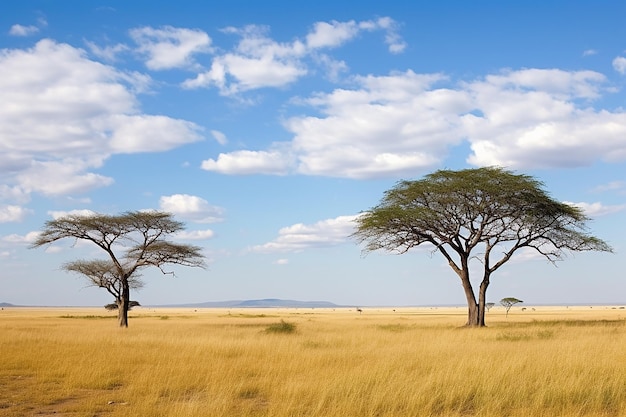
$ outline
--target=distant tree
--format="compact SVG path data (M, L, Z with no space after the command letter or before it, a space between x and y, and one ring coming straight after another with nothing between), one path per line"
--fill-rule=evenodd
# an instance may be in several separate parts
M401 181L385 193L379 205L363 213L356 220L357 228L353 236L361 243L366 242L365 252L380 250L402 253L423 244L430 245L444 256L450 266L460 279L468 306L467 326L485 326L486 295L492 274L508 261L520 249L533 249L553 263L562 259L566 251L613 251L607 243L587 233L586 223L588 219L580 208L553 200L543 189L543 184L530 176L518 174L495 166L457 171L440 170L415 181ZM482 264L482 280L476 297L470 278L470 259L479 259Z
M510 310L512 306L519 303L523 303L523 301L515 298L513 297L508 297L501 300L500 299L500 304L505 307L506 311L506 316L508 317L509 310Z
M485 304L485 309L488 311L493 307L495 306L495 303L491 302L489 302Z
M165 265L172 264L195 267L204 267L204 258L199 247L171 242L166 237L184 229L183 224L173 219L172 214L154 211L144 212L135 211L116 215L95 214L90 216L70 215L47 221L41 233L31 247L40 247L66 238L89 241L95 244L107 254L109 259L79 260L62 265L65 270L78 273L86 277L91 285L105 289L114 296L118 309L118 321L120 327L128 327L128 312L131 306L130 290L141 288L144 284L139 278L139 271L148 267L157 267L165 274L174 274L164 269Z

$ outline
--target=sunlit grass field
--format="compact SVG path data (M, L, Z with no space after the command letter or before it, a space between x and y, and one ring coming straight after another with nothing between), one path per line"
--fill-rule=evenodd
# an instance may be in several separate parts
M130 312L129 329L118 329L115 314L102 309L4 308L0 313L0 417L39 416L126 416L130 417L187 416L322 416L326 417L409 416L626 416L626 310L615 307L598 306L569 308L538 307L524 311L515 306L507 318L502 307L495 307L488 314L488 328L464 329L465 311L461 308L364 308L362 314L353 309L137 309Z

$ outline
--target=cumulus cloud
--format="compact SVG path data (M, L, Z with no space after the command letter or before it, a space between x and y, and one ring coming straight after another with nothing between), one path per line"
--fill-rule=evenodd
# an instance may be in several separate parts
M174 238L178 240L206 240L210 239L214 236L214 232L208 229L204 230L182 231L177 233Z
M365 31L382 31L386 33L385 41L389 46L390 53L398 53L404 49L404 42L397 31L397 26L393 20L387 17L373 21L317 22L303 40L297 39L290 42L278 42L269 37L269 29L264 26L251 25L243 28L224 28L225 33L237 35L241 38L234 51L219 55L214 58L209 70L200 73L194 78L190 78L183 83L184 88L217 87L222 95L233 95L250 90L269 87L277 88L289 85L308 74L311 62L319 62L330 71L330 78L335 77L340 69L345 68L345 63L333 60L326 56L320 60L318 54L325 49L336 48L350 41Z
M50 196L76 194L84 193L92 189L111 185L114 181L112 178L83 171L93 166L99 166L99 163L94 164L74 158L67 158L57 161L32 161L29 167L25 169L15 177L22 187L30 192L37 192L44 195Z
M382 76L355 77L353 89L337 89L329 93L321 93L300 100L300 104L316 109L318 116L294 116L285 120L284 126L293 135L290 141L272 144L268 150L233 151L205 161L203 169L229 174L283 174L292 173L354 178L407 177L417 175L441 165L452 148L465 142L470 144L471 153L467 157L468 163L478 166L500 165L518 169L585 166L599 160L617 162L626 160L626 112L622 110L593 109L593 102L614 91L603 74L592 71L567 71L555 69L523 69L504 71L471 81L453 81L441 74L419 74L409 71Z
M445 77L439 74L422 75L409 71L403 73L380 77L358 77L354 80L362 87L356 90L338 89L328 94L318 94L301 102L317 109L325 116L298 116L286 120L285 128L295 136L289 144L274 144L272 151L238 151L220 154L216 160L210 159L203 163L203 169L224 173L239 174L262 172L268 174L282 174L294 172L310 175L322 175L354 178L391 177L416 174L439 163L446 155L448 147L459 143L462 139L460 114L470 110L472 105L467 92L435 87L439 83L445 81Z
M4 98L0 103L0 172L5 180L4 190L20 190L23 199L33 192L49 195L59 195L85 192L93 188L111 185L113 179L88 171L100 167L110 155L117 153L154 152L169 150L186 143L202 140L199 127L187 121L161 116L141 114L136 93L144 89L147 82L146 76L119 71L112 67L88 59L85 51L45 38L29 49L5 49L0 51L0 95Z
M391 53L397 54L403 52L406 48L407 44L402 38L398 31L399 27L398 23L392 19L388 17L383 17L377 20L377 25L380 27L385 29L386 33L385 37L385 41L388 46Z
M250 251L262 253L287 252L298 252L310 248L319 248L336 246L348 241L350 236L354 231L356 215L351 216L342 216L332 219L323 220L313 224L307 225L300 223L280 229L278 237L272 241L264 244L252 247Z
M619 56L621 57L616 57L612 62L613 68L621 74L626 74L626 57L623 57Z
M318 22L313 25L313 30L306 35L306 46L311 49L333 47L337 47L357 36L360 30L359 26L355 21L341 22L334 21L330 22Z
M0 205L0 223L14 222L18 222L23 220L27 215L32 213L32 210L27 209L23 207L14 205L6 205L4 206Z
M563 203L573 206L578 207L583 210L585 214L591 218L593 218L611 214L622 211L626 209L626 205L605 205L599 202L590 203L582 202L567 202L567 201Z
M284 175L289 172L291 165L288 153L283 152L279 150L267 151L255 151L241 150L229 153L220 153L217 159L208 159L202 162L201 167L203 170L218 172L224 174L244 175L251 174Z
M53 219L58 219L62 217L71 216L80 216L87 217L95 215L96 213L90 210L86 209L78 209L80 210L62 211L49 211L48 214L52 216Z
M14 244L27 245L25 244L31 245L30 244L34 243L41 233L37 231L27 233L26 235L11 234L0 238L0 241L4 243Z
M145 66L152 70L161 70L177 68L193 67L195 63L193 59L194 54L210 52L211 39L205 32L195 29L177 28L170 26L166 26L159 28L143 27L130 30L130 36L138 45L138 52L146 57Z
M18 203L27 203L30 199L29 194L27 190L20 186L9 186L5 184L0 184L0 201L8 201ZM0 158L0 166L2 166L2 158Z
M217 87L222 95L231 95L244 91L264 87L278 87L290 84L308 72L298 58L304 54L305 46L299 41L289 44L278 43L267 36L269 29L265 27L252 25L241 29L229 27L224 30L226 33L239 35L241 39L234 52L225 53L214 58L210 70L199 74L193 79L186 80L182 85L187 88Z
M178 216L184 219L200 223L209 223L218 222L223 219L224 212L223 208L211 205L205 200L197 196L185 194L176 194L169 196L161 196L159 203L160 209Z
M39 28L36 26L32 25L26 26L18 24L15 24L10 28L9 33L10 35L23 37L28 36L35 34L39 32Z
M473 152L467 160L473 165L497 165L519 168L567 167L588 165L597 159L620 160L626 156L626 114L622 111L611 112L606 110L595 111L589 103L606 91L606 78L601 74L590 71L573 71L528 69L495 75L466 85L480 114L468 114L464 116L464 128Z

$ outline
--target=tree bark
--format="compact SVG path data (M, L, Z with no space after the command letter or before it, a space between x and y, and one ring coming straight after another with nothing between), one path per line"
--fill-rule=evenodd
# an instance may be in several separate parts
M468 307L468 318L465 326L471 327L475 327L479 326L479 306L476 301L475 295L469 278L469 272L468 268L464 267L459 273L459 274L465 294Z
M486 295L487 289L489 285L490 281L490 275L486 272L480 286L479 291L478 316L478 327L485 327L485 317Z
M124 279L122 283L122 292L121 296L118 300L118 322L120 327L127 328L128 326L128 315L130 300L130 287L127 279Z

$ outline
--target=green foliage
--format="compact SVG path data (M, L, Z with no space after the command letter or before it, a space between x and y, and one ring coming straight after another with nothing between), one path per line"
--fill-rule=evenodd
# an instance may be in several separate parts
M364 252L383 250L402 254L419 245L429 245L441 254L462 282L468 304L468 325L484 325L484 312L487 288L492 274L512 258L516 251L527 248L534 249L551 262L562 260L566 251L613 251L607 243L587 232L586 223L588 219L580 208L555 200L544 190L541 182L530 176L515 173L496 166L455 171L440 170L414 181L401 181L385 193L380 203L356 218L356 230L353 236L359 243L365 243ZM469 265L472 258L479 258L484 268L478 298L472 286Z
M105 309L111 311L116 310L120 307L116 304L118 303L111 303L104 306ZM134 307L136 307L141 306L139 302L135 301L130 301L129 304L128 310L130 310Z
M287 322L281 319L280 323L275 323L271 324L264 330L268 333L278 333L289 334L294 333L298 330L296 324Z
M150 267L156 267L164 273L174 273L165 271L164 267L169 264L197 267L204 267L204 258L200 247L172 242L167 239L169 235L183 230L183 223L176 221L171 213L151 211L147 212L135 211L114 215L108 215L95 213L91 215L67 215L47 222L32 247L44 246L66 238L88 241L96 245L106 253L108 259L80 260L67 263L62 267L67 271L77 273L85 277L90 285L104 289L114 296L117 304L105 306L109 309L114 309L120 306L118 317L120 326L127 327L127 315L130 308L130 290L141 288L144 284L139 278L141 270Z

